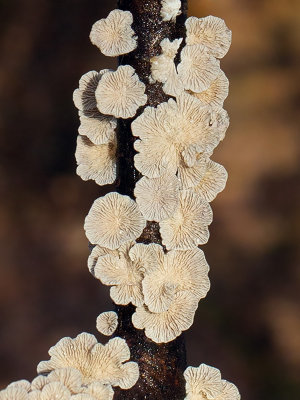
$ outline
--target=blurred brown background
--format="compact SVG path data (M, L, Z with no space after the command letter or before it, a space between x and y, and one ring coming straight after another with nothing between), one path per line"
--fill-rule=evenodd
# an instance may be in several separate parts
M300 56L300 1L293 0L190 0L190 14L198 16L214 15L224 18L233 32L233 46L222 64L231 82L231 94L225 105L231 116L231 125L226 139L215 153L214 160L223 164L229 172L229 181L226 189L213 204L215 218L211 230L211 240L204 248L211 270L212 289L206 299L200 303L195 323L187 334L189 364L195 366L203 362L220 368L225 378L238 384L244 400L300 400L300 284L299 254L300 218L299 161L300 89L299 78ZM0 0L0 99L0 147L0 219L0 386L4 387L10 381L22 378L33 379L37 362L47 358L47 349L63 336L74 336L83 331L95 332L95 319L100 312L111 309L108 291L89 275L86 265L88 250L82 221L100 190L93 182L84 183L75 173L74 151L78 124L77 114L72 102L72 94L82 74L90 70L114 66L114 61L103 57L88 40L91 25L114 8L115 2L108 0Z

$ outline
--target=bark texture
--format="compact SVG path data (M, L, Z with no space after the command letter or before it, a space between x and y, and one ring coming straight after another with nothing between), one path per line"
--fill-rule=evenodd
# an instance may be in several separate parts
M131 317L135 308L130 305L127 306L116 306L119 317L119 325L115 335L124 338L127 342L131 351L131 360L138 362L140 370L140 377L136 385L131 389L124 391L116 389L114 399L119 400L131 399L136 400L182 400L185 396L185 385L183 374L186 367L186 353L184 339L182 335L172 342L164 344L156 344L145 336L144 331L135 329L132 324ZM167 101L169 97L162 91L162 84L158 83L150 84L148 79L151 73L150 59L161 53L160 42L165 38L173 40L184 36L185 29L184 24L187 17L187 0L182 0L182 14L177 18L176 23L170 22L163 22L160 15L161 5L161 0L118 0L119 9L131 11L134 19L133 28L138 38L138 46L135 51L119 58L119 64L132 66L146 86L146 91L148 98L147 106L156 106L162 102ZM132 135L131 128L132 119L119 121L118 133L119 159L118 190L121 194L128 195L133 198L135 183L141 178L141 174L134 168L134 159L135 151L133 147L135 139ZM154 222L148 222L147 226L138 241L145 244L154 243L162 244L158 224ZM143 111L142 107L139 112Z

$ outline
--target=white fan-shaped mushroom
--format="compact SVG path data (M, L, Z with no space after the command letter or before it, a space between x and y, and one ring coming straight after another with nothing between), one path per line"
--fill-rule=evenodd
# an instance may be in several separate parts
M181 14L181 0L162 0L162 6L161 11L160 13L163 21L170 21L175 22L177 16Z
M137 182L134 193L138 204L141 211L146 220L151 221L156 221L158 222L172 216L178 206L179 200L179 180L175 175L165 174L158 178L152 178L143 177Z
M90 39L93 44L97 46L104 55L113 57L128 53L134 50L137 45L135 34L131 26L133 22L133 15L128 11L124 11L116 9L111 11L107 18L97 21L93 26L90 35Z
M90 242L113 250L118 248L124 243L131 240L134 240L140 236L147 223L138 208L137 203L127 196L121 195L115 192L113 192L95 200L85 220L84 229L85 227L86 234Z
M96 90L96 94L97 106L100 112L104 114L111 115L118 118L130 118L134 117L138 108L146 104L147 100L147 96L145 93L145 85L140 80L134 69L128 65L123 66L119 66L115 72L109 72L104 75L100 81Z
M212 16L208 16L203 18L191 17L187 19L186 24L187 34L186 41L188 45L200 44L206 47L211 54L217 58L221 58L225 56L228 51L231 44L231 40L232 36L231 32L226 25L224 21L220 18Z
M184 190L180 192L179 203L179 207L171 218L165 220L160 223L160 231L163 244L169 249L187 250L192 249L196 246L206 243L209 237L208 225L210 225L212 221L212 211L208 202L199 195L190 190Z
M209 159L206 165L206 170L202 178L198 184L192 189L207 201L209 202L213 201L220 192L223 191L226 185L228 174L225 168L221 165Z
M96 323L97 330L104 335L109 336L111 336L115 331L118 325L118 316L115 312L111 311L109 312L104 312L100 314L97 318Z
M96 338L92 335L87 333L81 333L74 339L67 337L62 339L54 346L49 349L50 360L40 362L37 368L38 373L46 373L59 368L74 368L81 372L83 380L83 384L87 385L95 381L105 384L109 384L115 386L119 386L123 389L127 389L133 386L137 381L139 374L138 365L134 362L126 362L130 357L130 351L124 339L117 337L112 339L105 345L98 343Z
M189 367L185 370L184 375L186 382L186 389L187 395L186 400L195 400L202 397L210 400L214 400L221 394L222 388L221 373L217 368L211 367L205 364L202 364L198 367Z

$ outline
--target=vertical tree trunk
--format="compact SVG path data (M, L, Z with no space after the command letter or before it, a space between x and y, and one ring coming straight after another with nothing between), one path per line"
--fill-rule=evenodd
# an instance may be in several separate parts
M119 325L115 335L125 339L131 349L131 360L138 362L140 370L140 377L137 383L132 389L124 391L116 389L114 399L119 400L127 399L138 400L182 400L185 396L185 385L183 374L186 367L186 355L184 339L182 335L172 342L158 345L146 337L143 331L136 330L131 323L131 317L134 311L134 306L116 306L119 318ZM162 21L160 16L161 0L118 0L119 9L131 11L134 19L133 28L138 38L138 46L135 51L119 58L120 65L131 65L137 73L146 86L146 91L148 98L147 106L156 106L160 103L168 100L169 96L164 93L160 83L149 84L149 77L151 73L150 64L150 59L161 53L160 42L165 38L174 39L183 37L185 29L184 24L187 17L187 0L182 0L182 13L177 19L176 23ZM141 178L141 174L134 167L134 138L131 132L131 119L120 121L118 129L119 161L118 191L122 194L132 197L136 182ZM158 224L154 222L149 222L138 241L145 244L152 243L162 244Z

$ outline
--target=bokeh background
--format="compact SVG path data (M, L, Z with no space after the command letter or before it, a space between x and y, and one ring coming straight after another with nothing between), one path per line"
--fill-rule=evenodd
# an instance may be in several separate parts
M214 216L209 245L203 246L211 269L212 288L205 301L201 301L193 327L186 333L189 363L195 366L203 362L220 368L225 378L238 384L244 400L300 400L300 293L299 245L300 234L299 141L300 111L300 1L293 0L190 0L190 14L198 16L214 15L224 18L233 32L233 46L222 64L231 82L231 95L224 105L231 115L231 125L225 140L215 152L214 160L223 164L230 174L227 189L213 202ZM97 48L90 44L88 36L93 23L114 8L115 2L108 0L0 0L0 131L0 197L0 387L20 378L33 379L37 362L47 358L47 349L63 336L73 337L82 331L95 332L95 319L100 312L111 309L108 291L89 275L86 264L89 251L83 229L84 218L100 190L95 183L82 181L76 176L74 154L78 123L77 113L72 103L72 94L82 74L90 70L115 66L113 60L102 57Z

